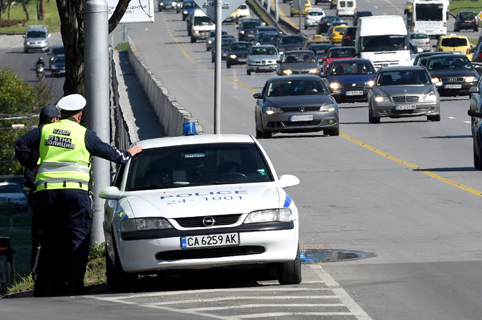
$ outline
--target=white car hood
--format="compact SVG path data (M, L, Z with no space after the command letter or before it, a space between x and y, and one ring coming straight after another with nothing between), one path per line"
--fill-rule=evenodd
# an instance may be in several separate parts
M128 214L129 218L149 217L158 216L168 218L187 217L207 215L213 216L218 215L238 213L248 213L255 210L278 208L285 206L291 200L284 190L275 186L274 182L268 183L236 184L231 185L179 188L166 190L144 191L131 192L126 198L131 207L132 212Z

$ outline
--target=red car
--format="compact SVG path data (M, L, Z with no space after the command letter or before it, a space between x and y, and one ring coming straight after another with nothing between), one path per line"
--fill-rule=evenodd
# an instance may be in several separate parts
M326 74L326 71L331 61L341 59L354 58L355 56L355 48L353 47L331 47L328 52L326 57L322 58L322 69L324 74Z

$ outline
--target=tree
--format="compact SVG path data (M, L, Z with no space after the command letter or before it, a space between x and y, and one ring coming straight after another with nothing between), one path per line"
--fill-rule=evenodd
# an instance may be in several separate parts
M64 95L75 94L73 93L84 94L84 19L82 11L84 7L85 0L56 0L61 23L61 32L66 58L66 79L64 85ZM120 0L113 14L109 20L109 34L113 31L119 23L129 5L130 0Z
M12 124L24 124L28 130L34 124L30 117L34 112L35 103L37 99L37 95L34 88L23 79L12 71L7 69L0 69L0 97L0 175L22 174L22 169L15 157L14 150L14 144L18 137L26 131L24 130L16 130L12 129Z

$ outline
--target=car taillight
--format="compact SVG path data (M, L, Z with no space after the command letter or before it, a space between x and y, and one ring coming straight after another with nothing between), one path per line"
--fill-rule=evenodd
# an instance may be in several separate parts
M430 41L428 41L427 40L426 45L430 45Z
M467 49L466 51L466 55L469 55L470 53L470 49Z
M351 39L351 37L352 36L348 35L343 36L346 38Z
M446 27L447 27L447 23L445 21L443 26Z
M481 53L477 53L479 54L477 55L479 59L481 59L482 61L482 52L479 52Z

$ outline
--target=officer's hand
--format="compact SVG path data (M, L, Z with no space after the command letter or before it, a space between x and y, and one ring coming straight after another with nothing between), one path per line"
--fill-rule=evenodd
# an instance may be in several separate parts
M32 169L32 173L36 176L38 172L39 167L37 166Z
M143 148L139 146L135 146L127 150L133 157L138 154L142 152Z

